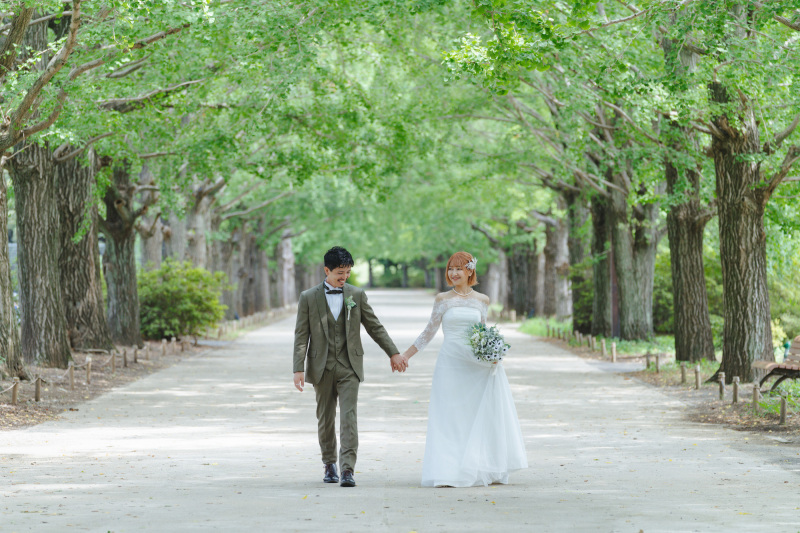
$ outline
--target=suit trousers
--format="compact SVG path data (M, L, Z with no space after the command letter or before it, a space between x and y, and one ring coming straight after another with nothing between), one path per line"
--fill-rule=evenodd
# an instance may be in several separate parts
M337 445L335 426L336 408L338 398L340 414L340 437L341 447L339 451L339 466L342 471L349 470L354 471L358 447L357 404L359 384L359 379L352 369L337 361L332 369L326 369L318 383L314 385L317 403L318 435L322 456L323 464L337 463L336 449Z

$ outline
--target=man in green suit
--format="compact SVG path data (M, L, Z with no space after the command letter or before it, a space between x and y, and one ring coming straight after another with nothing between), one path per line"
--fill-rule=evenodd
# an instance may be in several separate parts
M390 358L392 370L404 372L408 362L403 358L368 304L366 294L360 289L346 283L354 262L350 253L342 247L333 247L324 256L325 282L303 292L299 300L294 344L293 365L295 387L302 392L306 382L314 385L317 405L318 434L324 468L324 483L339 483L336 467L337 459L335 421L337 398L339 402L341 423L339 462L342 474L340 485L344 487L356 486L353 475L358 447L357 416L357 402L359 383L364 380L363 357L364 352L360 336L361 325Z

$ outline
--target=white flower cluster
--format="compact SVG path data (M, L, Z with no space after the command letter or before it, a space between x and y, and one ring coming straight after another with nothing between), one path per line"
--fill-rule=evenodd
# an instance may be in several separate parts
M475 271L477 263L477 259L473 257L470 261L466 263L465 267L471 271Z
M469 330L468 337L475 357L479 360L492 363L501 361L510 348L498 330L496 326L488 327L482 323L475 323Z

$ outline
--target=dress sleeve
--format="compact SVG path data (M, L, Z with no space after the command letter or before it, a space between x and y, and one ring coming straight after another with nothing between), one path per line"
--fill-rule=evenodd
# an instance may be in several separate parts
M434 305L430 319L426 327L413 344L417 349L420 353L434 337L440 326L445 309L445 304L441 301L437 301Z
M481 321L485 326L488 316L488 306L484 304L485 305L482 305L480 309L481 317Z

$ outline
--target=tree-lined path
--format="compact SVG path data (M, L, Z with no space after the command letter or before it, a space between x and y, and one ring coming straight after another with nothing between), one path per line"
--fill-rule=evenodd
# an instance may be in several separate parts
M366 381L360 390L360 450L354 490L321 483L322 470L316 438L313 389L298 394L291 384L291 351L294 321L291 317L247 335L238 342L200 355L87 403L57 420L25 430L0 433L0 468L3 472L2 531L372 531L709 531L713 530L796 531L800 458L795 448L772 444L742 433L682 421L682 405L660 392L507 327L502 328L513 348L506 365L527 445L530 469L511 475L512 485L459 489L419 489L430 381L440 336L423 353L413 358L408 373L391 375L387 359L373 342L365 340ZM368 293L377 313L401 350L408 346L425 325L433 300L428 292L372 290Z

